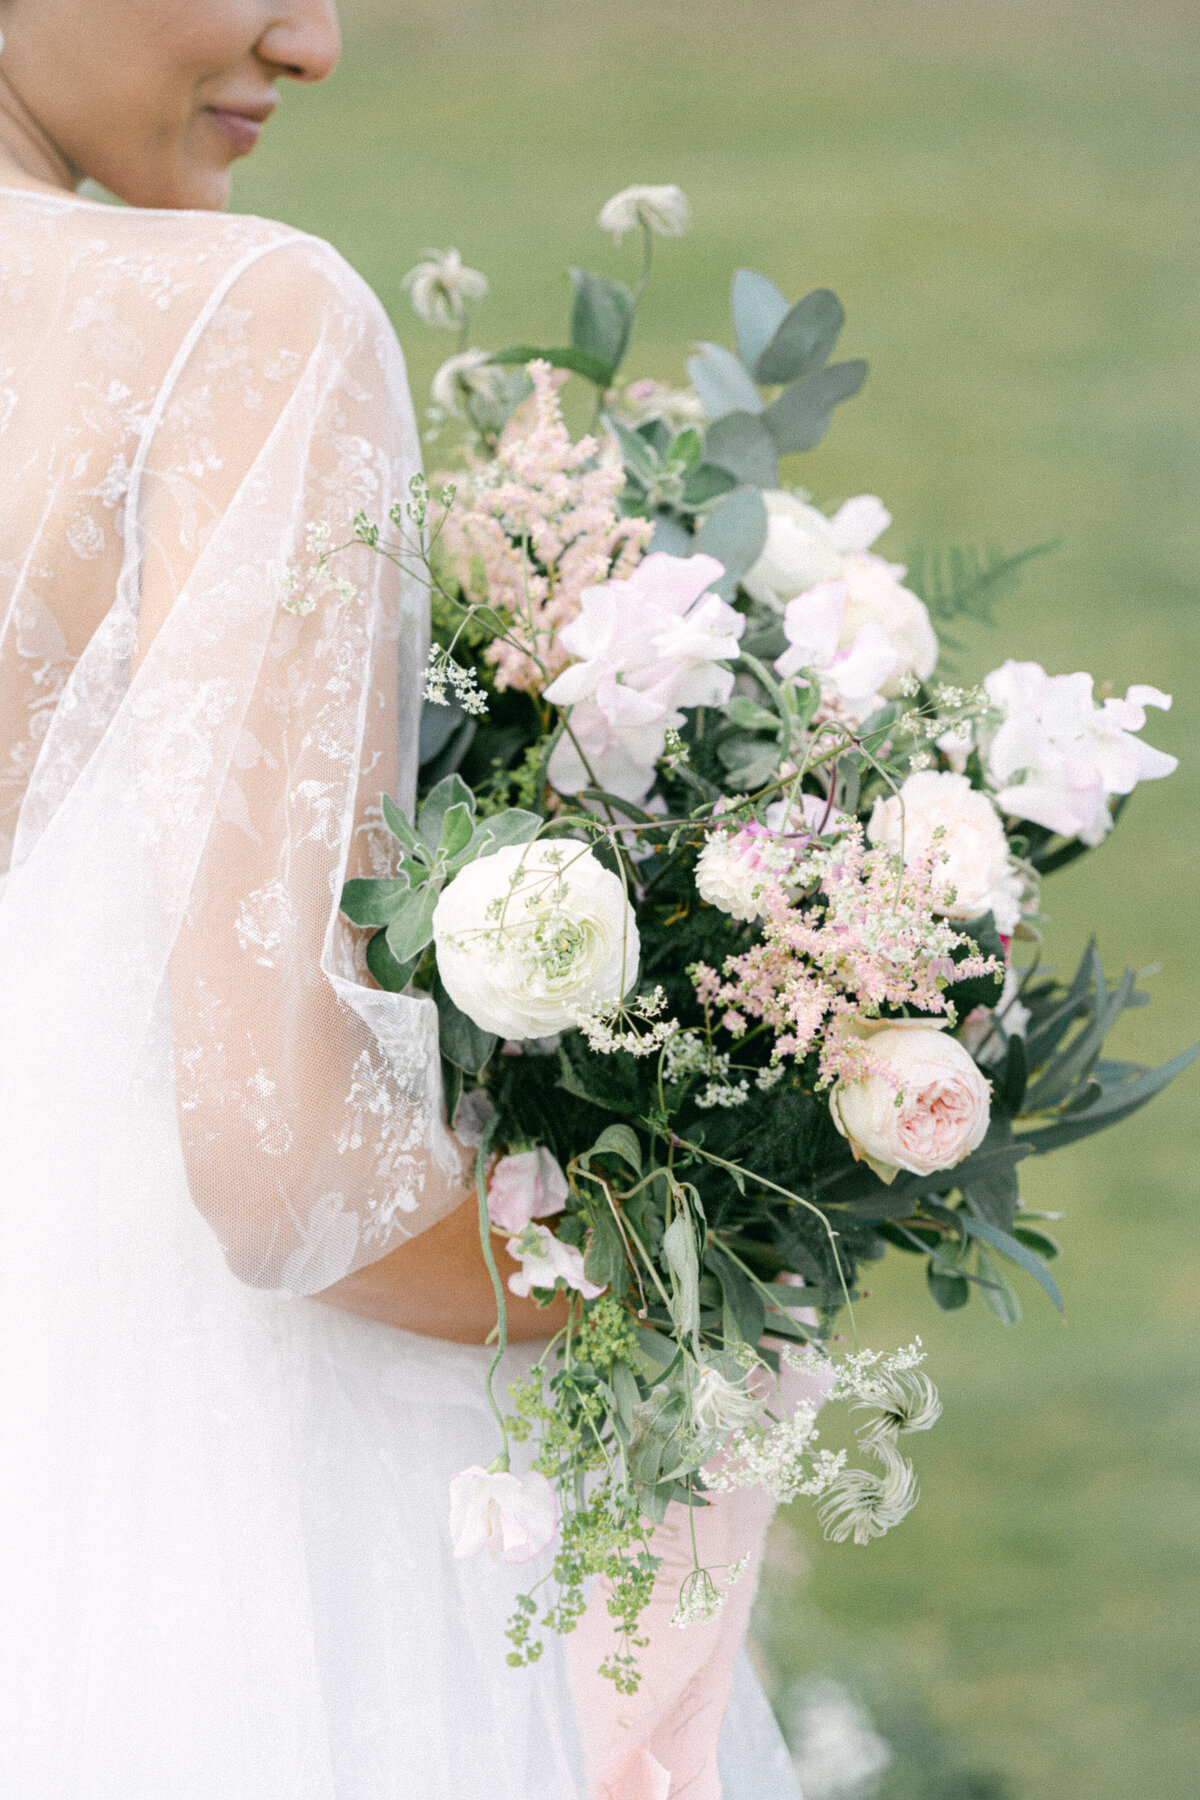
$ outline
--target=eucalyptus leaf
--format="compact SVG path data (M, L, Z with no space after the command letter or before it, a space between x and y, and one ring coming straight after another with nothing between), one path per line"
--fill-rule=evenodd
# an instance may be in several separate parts
M347 881L342 890L340 909L353 924L360 927L380 927L388 924L411 888L407 873L393 878L364 878Z
M634 1130L629 1125L617 1124L606 1128L592 1146L580 1159L584 1166L590 1166L591 1159L602 1154L616 1154L629 1165L635 1174L640 1177L642 1172L642 1156L640 1143Z
M404 963L418 956L432 939L432 917L440 894L436 883L426 882L405 896L399 908L386 929L387 947L398 963Z
M433 994L439 1017L439 1043L442 1056L470 1075L479 1076L499 1041L495 1034L485 1031L461 1011L446 991L439 976L435 980Z
M734 329L739 351L747 369L751 370L789 311L789 304L783 293L766 276L749 269L738 269L733 276L731 298Z
M699 1296L699 1269L695 1230L690 1218L680 1212L668 1225L663 1235L663 1250L673 1278L676 1297L675 1320L680 1336L698 1334L700 1319Z
M714 421L728 412L742 410L751 413L762 412L764 404L753 380L741 360L726 348L715 343L703 342L699 348L699 353L686 360L686 371L703 404L709 419Z
M459 801L448 808L442 820L442 827L437 848L439 857L444 861L452 861L470 842L474 833L473 808Z
M716 590L729 599L737 583L761 556L767 534L767 514L762 495L753 487L743 487L729 494L705 519L691 541L692 552L711 555L722 563L725 573Z
M680 506L689 510L699 510L736 487L738 479L728 471L710 463L704 463L693 469L685 480Z
M1006 1276L983 1250L979 1250L977 1266L982 1285L983 1299L991 1311L1007 1326L1017 1325L1022 1317L1022 1308L1019 1296Z
M624 357L632 330L634 303L630 290L621 282L578 268L571 268L571 276L575 289L570 325L571 346L605 366L606 377L599 385L608 386Z
M867 376L867 363L858 359L828 366L802 377L781 393L761 417L778 453L782 454L812 450L828 432L834 406L858 394ZM713 455L710 444L709 454L712 460L722 460Z
M610 384L612 371L608 363L601 358L575 346L561 346L541 349L527 345L517 345L495 353L489 359L492 364L525 366L532 360L544 360L553 367L565 369L582 376L596 385L605 388Z
M385 793L381 798L382 815L388 830L409 850L423 858L426 854L418 834L393 800Z
M670 555L686 557L694 553L694 536L679 519L667 513L660 513L655 520L654 532L648 548L652 552L664 552Z
M374 934L367 944L365 960L369 971L380 987L389 992L396 993L402 992L408 985L420 959L416 956L404 962L398 962L388 947L386 930L381 929Z
M744 410L738 410L724 415L710 426L706 438L706 460L728 470L740 480L759 488L775 488L778 484L778 446L764 421L770 413L758 416Z
M817 289L806 295L790 309L752 366L755 379L765 385L779 385L794 381L823 367L832 351L844 322L844 311L836 295L827 289Z
M421 838L430 851L436 852L440 844L444 821L451 808L460 804L466 808L470 818L474 819L475 801L472 791L458 774L450 774L434 786L419 809L418 826Z

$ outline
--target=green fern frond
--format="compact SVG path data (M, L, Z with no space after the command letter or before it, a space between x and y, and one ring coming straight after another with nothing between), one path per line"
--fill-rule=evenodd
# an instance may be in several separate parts
M1026 564L1059 548L1061 540L1050 540L1007 555L996 546L927 545L921 541L908 550L906 585L924 601L936 626L961 617L992 624L994 603L1015 587Z

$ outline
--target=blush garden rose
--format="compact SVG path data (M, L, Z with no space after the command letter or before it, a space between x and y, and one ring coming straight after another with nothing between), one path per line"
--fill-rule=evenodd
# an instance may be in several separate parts
M830 1110L837 1129L849 1141L856 1158L866 1161L882 1181L890 1183L901 1169L921 1176L954 1167L982 1143L990 1120L990 1087L964 1046L940 1031L919 1025L907 1028L896 1024L870 1036L870 1057L877 1070L859 1081L839 1083L830 1098Z

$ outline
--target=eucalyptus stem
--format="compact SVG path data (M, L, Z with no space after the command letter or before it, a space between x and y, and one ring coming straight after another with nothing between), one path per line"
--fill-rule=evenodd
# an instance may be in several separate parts
M509 1436L505 1419L494 1394L494 1376L507 1349L507 1321L506 1296L491 1244L491 1223L487 1204L486 1165L492 1142L499 1125L499 1114L494 1114L487 1126L477 1152L475 1170L480 1240L484 1258L491 1279L497 1305L497 1347L487 1373L486 1388L488 1402L500 1428L503 1440L503 1466L507 1470L510 1451Z

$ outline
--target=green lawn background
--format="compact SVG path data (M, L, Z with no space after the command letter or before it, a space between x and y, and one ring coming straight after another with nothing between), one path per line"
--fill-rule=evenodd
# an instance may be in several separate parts
M1177 704L1147 734L1183 759L1178 775L1137 795L1115 840L1048 886L1051 953L1065 962L1094 928L1111 964L1161 962L1153 1008L1128 1022L1121 1053L1160 1060L1200 1031L1196 960L1200 526L1200 220L1199 42L1195 8L937 4L644 4L631 0L422 5L356 0L343 67L324 91L294 96L237 182L236 203L328 236L382 294L408 351L419 405L450 339L423 329L407 310L399 279L425 246L453 243L493 281L476 342L561 341L571 261L631 276L631 261L594 228L595 211L627 181L680 181L695 207L692 233L661 248L630 369L677 379L693 339L728 339L727 280L739 262L764 269L792 296L820 283L836 287L850 315L842 348L872 361L865 393L839 413L826 443L792 470L821 502L877 491L897 515L884 547L901 556L905 541L1066 541L1004 605L999 631L974 633L963 668L978 674L1010 654L1174 690ZM864 1550L823 1545L801 1509L778 1530L759 1631L776 1696L813 1672L834 1672L867 1697L893 1736L910 1706L914 1738L883 1786L896 1797L1009 1793L1021 1800L1185 1800L1200 1788L1197 1707L1200 1255L1195 1184L1195 1074L1128 1125L1028 1171L1030 1203L1063 1210L1065 1329L1033 1290L1024 1324L1008 1333L976 1304L950 1319L933 1312L904 1258L882 1271L862 1312L865 1339L883 1346L921 1330L947 1406L944 1422L917 1450L924 1500L900 1532Z

